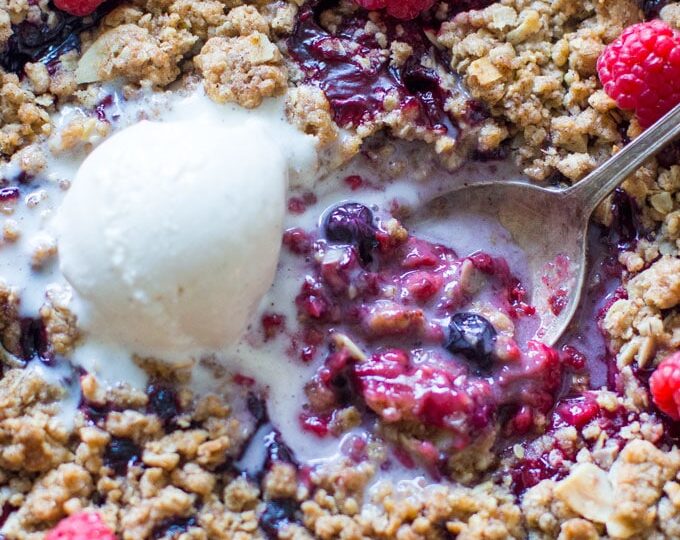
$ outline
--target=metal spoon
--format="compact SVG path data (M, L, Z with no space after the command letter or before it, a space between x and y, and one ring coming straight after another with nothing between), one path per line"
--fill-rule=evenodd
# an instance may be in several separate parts
M637 138L575 185L563 190L545 188L527 183L494 181L460 185L445 195L434 200L408 222L431 220L434 213L455 216L457 212L480 214L500 222L527 256L530 280L527 284L531 295L531 302L541 317L541 323L535 337L552 346L565 331L576 312L582 293L586 271L587 230L590 216L599 203L627 177L680 133L680 104ZM562 310L555 308L556 293L561 294Z

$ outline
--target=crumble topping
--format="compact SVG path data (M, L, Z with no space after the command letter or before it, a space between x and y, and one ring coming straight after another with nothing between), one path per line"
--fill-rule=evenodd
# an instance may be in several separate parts
M311 86L301 86L290 90L287 99L287 115L296 126L305 133L317 137L319 146L323 148L333 143L338 138L338 129L332 118L330 105L322 90Z
M319 487L313 499L302 504L304 524L315 536L325 540L335 538L342 533L347 539L372 538L444 538L448 533L463 538L477 538L481 535L490 538L521 538L523 534L518 508L507 493L500 493L489 483L481 484L475 488L434 486L423 490L414 485L394 486L387 484L379 484L375 486L371 497L360 512L357 505L363 501L361 495L368 477L365 470L346 468L339 474L331 474L319 483Z
M66 293L56 290L50 290L47 294L48 301L41 307L39 314L44 326L47 340L50 344L51 348L56 355L67 357L71 354L79 337L79 331L76 318L68 306L68 302L69 298Z
M19 343L21 332L18 311L20 297L16 290L9 287L4 283L0 283L0 339L4 348L12 354L16 356L21 356L20 344ZM7 355L5 355L4 362L8 361Z
M268 21L258 11L254 6L245 5L236 7L228 12L223 23L221 23L216 31L220 36L230 37L247 36L256 32L267 35L271 34Z
M28 87L22 84L17 75L9 73L0 73L0 118L2 118L2 127L0 127L0 152L6 156L10 156L15 152L36 140L51 134L51 123L46 107L49 103L41 102L34 92ZM41 80L39 88L42 89L44 84Z
M14 369L5 374L0 383L2 411L0 415L0 468L17 473L24 471L31 473L44 473L73 458L73 454L66 447L70 435L66 429L53 419L58 407L62 391L57 388L46 385L44 379L37 373L27 370Z
M487 104L494 120L506 133L516 158L526 175L537 181L547 181L555 178L576 182L609 156L613 144L622 141L617 122L621 114L610 99L600 90L595 71L595 63L605 44L613 39L627 26L642 19L637 2L630 0L617 0L605 2L529 2L521 0L499 2L479 11L463 12L443 24L436 39L451 52L451 67L462 76L472 95Z
M177 61L193 44L196 38L190 38L178 45L167 41L162 41L146 28L131 23L118 25L97 38L79 64L76 74L79 82L108 81L123 78L130 82L156 86L165 86L174 81L180 72ZM93 66L86 65L91 56ZM176 51L171 50L174 44Z
M636 440L627 445L613 464L608 474L597 466L587 462L576 465L565 479L558 482L545 481L528 492L523 502L530 527L550 535L557 533L557 526L561 524L561 538L580 538L577 534L595 534L598 539L605 529L612 538L628 538L657 527L663 531L663 525L657 514L657 507L667 491L674 491L675 479L680 463L677 449L668 453L662 452L649 442ZM575 515L590 521L578 520L579 528L574 528ZM583 533L578 533L573 529L583 529ZM568 524L571 531L567 533L566 528Z
M216 37L209 39L195 59L196 65L203 75L206 92L217 103L234 102L246 108L253 108L259 106L264 98L282 94L286 86L286 73L281 64L282 57L279 50L264 33L256 31L247 35L230 38Z

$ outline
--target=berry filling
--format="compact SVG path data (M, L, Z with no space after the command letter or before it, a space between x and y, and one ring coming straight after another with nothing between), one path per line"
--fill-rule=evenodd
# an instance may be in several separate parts
M22 72L24 65L29 62L40 62L44 64L51 70L55 70L60 56L72 50L80 48L80 33L93 27L117 4L113 0L88 13L87 17L56 11L49 21L43 20L39 22L27 20L12 26L13 33L9 38L5 50L0 53L0 64L5 70L16 73Z
M627 441L620 434L621 429L637 418L620 406L603 408L592 394L586 392L579 396L562 398L557 404L549 420L546 432L547 438L526 443L522 448L523 456L513 464L510 473L513 491L516 495L520 495L543 480L548 479L558 480L569 474L569 467L576 459L578 447L573 440L563 439L556 434L564 429L575 428L580 433L587 427L596 432L605 435L621 449ZM584 439L582 443L590 449L597 445L597 441Z
M389 15L398 19L408 20L416 17L422 12L432 7L434 0L357 0L357 4L366 9L372 10L385 9Z
M500 423L524 434L539 426L552 407L562 383L563 365L558 352L535 341L516 342L515 335L528 334L536 312L526 301L526 292L520 281L511 273L505 260L482 253L460 258L451 248L412 236L394 218L376 219L369 207L349 201L327 211L317 232L290 231L284 244L294 256L304 258L307 275L295 300L302 329L292 336L290 350L306 363L312 360L326 343L330 352L305 389L309 401L300 417L304 430L323 436L343 430L343 410L355 406L366 418L377 417L384 425L397 424L407 430L440 431L446 440L442 452L462 450ZM292 236L305 238L305 250L299 250L300 241L290 242Z
M399 40L412 48L413 52L403 65L396 68L384 54L374 35L367 33L365 29L369 14L361 12L344 19L332 33L321 27L314 4L307 4L301 9L294 31L288 41L289 53L300 66L305 76L305 81L320 86L330 102L335 122L342 127L356 126L374 119L377 114L385 111L397 107L418 125L438 133L456 137L458 130L444 107L449 92L442 86L437 70L423 65L423 58L431 59L430 51L432 47L425 34L422 25L412 21L398 21L389 17L384 17L388 42Z

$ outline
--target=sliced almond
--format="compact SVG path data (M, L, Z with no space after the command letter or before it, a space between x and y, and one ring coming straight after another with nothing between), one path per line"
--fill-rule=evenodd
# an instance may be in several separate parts
M517 12L511 7L500 4L492 4L488 9L491 13L491 17L492 21L490 25L492 29L501 31L516 26L517 22Z
M334 332L331 337L338 349L345 349L349 353L351 357L360 362L365 362L368 358L364 352L350 338L344 334L339 332Z
M608 535L613 538L620 539L625 539L629 538L637 533L639 531L635 528L631 528L629 524L625 523L622 519L618 518L610 518L606 523L606 527Z
M565 502L574 512L587 519L600 523L607 523L614 510L614 492L607 475L603 470L591 463L583 463L575 466L569 475L555 486L554 492L555 496Z
M529 37L539 31L541 27L540 16L538 12L534 10L529 10L523 13L522 21L518 27L507 33L506 37L509 42L513 44L518 44L524 41Z
M674 202L671 193L665 191L652 195L649 199L649 201L655 210L664 215L669 213L673 210Z
M468 76L475 79L480 86L488 86L497 82L502 78L502 74L491 62L488 58L482 57L472 62L468 68L467 72Z
M267 36L259 32L255 32L248 37L248 38L253 46L250 51L250 55L248 59L252 64L257 65L278 61L280 57L280 50L271 42Z
M606 522L606 527L608 535L617 539L626 539L634 535L639 532L637 528L632 526L631 522L627 517L625 513L617 512L612 512L612 514ZM621 471L626 466L622 464L621 459L617 459L612 466L609 471L608 477L613 487L615 493L620 482L619 478Z
M112 31L108 31L99 36L85 52L79 60L75 73L77 84L83 84L95 82L100 80L99 72L100 68L105 60L109 46Z

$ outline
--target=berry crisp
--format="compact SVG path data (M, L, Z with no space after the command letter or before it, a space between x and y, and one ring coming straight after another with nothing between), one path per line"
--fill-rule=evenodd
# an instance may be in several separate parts
M680 102L680 3L667 0L259 0L4 0L0 13L0 540L494 539L680 539L680 143L672 143L628 178L595 212L588 234L588 269L584 295L572 326L554 347L542 343L525 254L498 220L463 211L452 216L442 197L452 186L483 180L534 182L557 189L576 183ZM569 260L547 260L541 279L553 292L548 307L555 316L567 304ZM112 254L100 274L70 264L94 253ZM191 348L214 339L214 321L239 335L230 343ZM165 355L157 342L177 344L175 354ZM113 299L101 318L97 298ZM123 314L110 306L144 306Z

